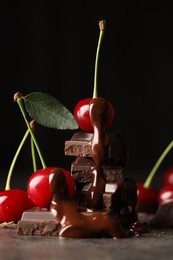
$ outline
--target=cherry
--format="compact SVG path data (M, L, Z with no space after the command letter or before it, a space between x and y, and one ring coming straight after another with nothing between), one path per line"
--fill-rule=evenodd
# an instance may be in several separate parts
M173 140L172 140L165 149L160 156L154 165L147 178L144 184L139 183L137 184L138 188L138 195L137 210L138 212L142 211L142 212L146 211L146 213L149 212L147 213L155 212L159 204L160 199L158 198L160 197L159 192L156 188L151 188L151 183L154 177L156 172L159 167L170 150L172 149L173 145ZM153 206L153 211L151 208L152 204Z
M19 189L12 189L8 190L5 190L0 192L0 222L9 222L14 221L12 222L16 223L21 219L22 213L26 210L31 208L35 206L35 205L28 196L27 192L24 191Z
M22 213L26 210L36 206L38 205L34 203L34 201L29 197L29 193L25 191L18 189L11 189L10 186L11 179L12 173L18 157L23 146L30 133L31 135L31 141L33 142L34 146L32 146L32 149L36 146L41 161L43 166L48 173L50 173L50 169L47 169L42 155L36 139L33 132L34 122L32 122L36 120L32 120L30 124L29 123L26 118L25 112L23 108L23 105L21 101L19 93L15 96L15 97L20 107L28 128L15 154L10 167L7 177L6 185L4 190L0 192L0 222L10 222L12 221L16 223L21 219ZM72 190L73 189L69 190L70 196L72 196ZM47 194L45 189L44 191L44 184L42 188L45 193L46 196ZM70 183L70 176L72 178L69 173L69 176L68 183ZM33 163L35 166L35 159L34 157L33 159ZM33 149L31 154L35 156L33 152L35 151ZM49 183L47 178L47 185L49 188ZM49 192L49 196L50 194L50 190ZM41 171L44 172L44 170ZM42 182L43 183L43 179Z
M83 130L87 132L93 132L93 127L90 120L89 109L90 103L92 99L93 98L84 98L86 99L79 100L79 102L75 105L74 112L74 116L77 122L79 127ZM108 102L109 111L108 115L108 119L105 126L107 130L111 126L114 120L114 110L113 106L110 101L106 101Z
M28 196L27 192L20 189L11 189L10 186L12 174L15 165L18 157L23 146L26 140L29 135L29 130L27 129L26 133L22 139L11 163L7 177L5 189L6 190L0 191L0 222L11 222L17 223L20 219L22 215L23 211L35 206L35 205Z
M166 186L170 184L173 184L173 167L170 167L166 169L163 174L163 186Z
M137 182L137 202L136 211L139 212L151 213L155 213L158 207L158 196L159 192L156 188L150 187L145 187L143 183Z
M173 201L173 184L169 184L167 185L166 185L160 189L158 196L158 203L161 204L167 203Z
M28 180L27 185L27 190L29 198L33 201L36 206L42 208L49 208L50 203L52 195L51 192L50 188L49 179L51 172L55 167L47 167L45 162L40 148L38 144L33 130L28 122L24 107L23 106L23 99L22 95L18 92L14 95L14 99L18 104L22 113L27 126L31 136L31 140L33 143L32 148L36 147L43 168L38 170L37 170L35 166L34 169L36 169L31 175ZM69 197L72 198L74 194L75 190L75 186L72 177L69 172L68 172L64 169L61 168L63 171L67 179L67 182L69 190ZM34 151L32 151L33 159L34 165L35 163L35 155Z
M52 170L56 168L54 167L47 167L47 168L36 170L29 178L27 184L27 190L29 197L34 203L37 207L44 208L49 208L50 203L52 196L50 188L49 179ZM75 185L72 177L70 173L64 169L61 168L63 171L66 177L69 191L69 198L72 199L74 195L75 191Z
M78 101L74 108L73 114L77 122L79 127L83 130L87 132L93 132L93 127L90 120L90 111L89 113L90 107L90 103L92 99L93 98L97 98L98 96L98 61L100 48L104 33L105 29L105 24L106 22L104 20L99 22L100 32L99 38L96 55L95 65L94 82L93 97L91 98L85 98L81 100ZM105 100L108 102L108 107L109 109L108 114L108 118L105 127L107 129L112 125L114 118L114 110L113 106L110 101Z

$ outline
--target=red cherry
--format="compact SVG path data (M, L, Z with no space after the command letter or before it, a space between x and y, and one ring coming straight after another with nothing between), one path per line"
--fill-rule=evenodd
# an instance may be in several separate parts
M19 189L12 189L8 190L5 190L0 192L0 222L8 222L12 221L15 223L16 223L21 219L22 213L26 210L31 208L35 206L33 202L28 196L27 192L24 191Z
M159 204L162 204L167 203L173 201L173 184L169 184L161 188L159 192L158 199Z
M139 212L151 213L155 213L158 207L158 195L159 191L155 188L151 187L149 188L145 188L143 184L138 182L137 185L137 202L136 211Z
M47 167L49 168L40 169L33 173L30 177L27 183L27 188L28 194L31 199L36 205L37 207L44 208L49 208L50 203L51 199L51 193L49 181L49 177L51 173L51 171L56 167ZM74 195L75 189L75 185L72 177L70 173L64 169L61 168L63 171L66 177L68 185L69 191L69 196L71 199Z
M89 111L89 105L92 98L86 98L81 100L75 105L74 112L74 116L77 122L79 127L83 130L87 132L93 132L93 127L90 120ZM109 117L106 123L106 129L107 129L112 125L114 118L114 109L110 101L108 101L109 111Z
M166 186L170 184L173 184L173 167L168 167L170 168L167 168L165 172L163 174L163 186Z

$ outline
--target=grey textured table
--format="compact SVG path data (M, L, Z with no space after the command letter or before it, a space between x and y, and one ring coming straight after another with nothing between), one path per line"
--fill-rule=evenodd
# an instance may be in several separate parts
M124 239L115 239L117 240L109 239L62 239L55 237L25 236L16 235L16 229L0 228L0 260L17 259L23 259L27 260L44 259L73 260L71 259L79 260L92 259L96 260L98 259L111 260L109 259L120 260L129 259L136 260L148 260L152 259L162 260L167 257L171 259L173 252L173 229L152 231L152 232L139 237Z

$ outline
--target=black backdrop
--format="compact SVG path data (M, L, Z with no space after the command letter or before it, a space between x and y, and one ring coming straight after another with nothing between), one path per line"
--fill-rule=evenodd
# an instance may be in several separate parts
M127 166L127 174L138 172L138 178L145 178L162 152L172 139L173 128L172 111L173 61L173 47L172 32L173 16L171 6L164 0L161 4L154 1L65 1L46 1L42 0L28 1L19 1L1 0L0 5L0 107L1 132L0 153L1 185L2 187L2 179L6 177L8 169L18 145L25 131L26 126L17 104L13 102L13 95L18 91L25 95L35 91L45 92L54 96L60 101L71 111L79 99L92 96L96 47L99 34L98 21L104 18L107 22L106 31L101 51L99 67L99 95L109 99L114 105L116 112L115 120L112 128L120 129L127 139L129 147L129 162ZM40 145L48 166L56 165L68 168L73 158L65 158L63 150L65 140L71 137L73 131L64 131L49 129L38 126L37 132ZM21 173L15 173L14 179L27 178L32 171L29 141L23 149L16 167ZM173 164L173 155L171 151L160 168ZM21 175L28 171L25 176Z

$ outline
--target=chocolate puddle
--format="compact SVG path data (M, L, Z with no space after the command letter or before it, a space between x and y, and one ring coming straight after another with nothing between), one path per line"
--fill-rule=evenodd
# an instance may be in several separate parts
M62 170L57 168L52 171L52 177L50 183L51 189L53 194L51 203L50 210L57 220L61 225L59 233L59 237L74 238L87 238L94 237L99 238L106 237L119 238L123 238L128 237L126 233L118 222L110 217L107 212L94 212L87 208L81 212L81 209L75 205L68 198L68 189L65 176Z

